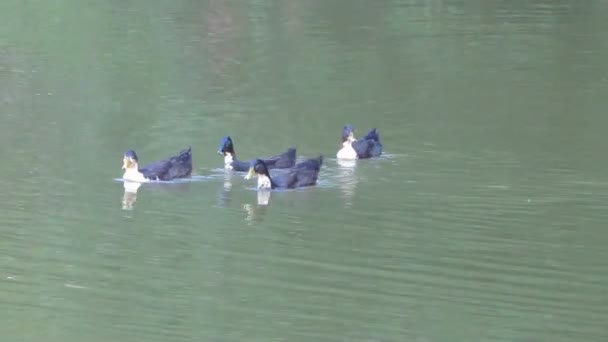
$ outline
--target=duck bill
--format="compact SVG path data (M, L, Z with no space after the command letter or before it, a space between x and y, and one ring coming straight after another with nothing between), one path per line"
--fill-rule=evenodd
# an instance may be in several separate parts
M354 138L354 133L352 132L350 132L348 136L347 141L352 143L352 142L356 141L355 136Z
M125 170L132 168L136 164L131 158L127 157L125 157L124 159L123 157L123 162L122 169Z
M248 180L252 178L254 176L255 172L253 165L251 168L250 166L248 173L245 177L246 180Z
M128 169L130 165L129 166L130 162L128 158L123 158L123 161L122 170L124 170Z

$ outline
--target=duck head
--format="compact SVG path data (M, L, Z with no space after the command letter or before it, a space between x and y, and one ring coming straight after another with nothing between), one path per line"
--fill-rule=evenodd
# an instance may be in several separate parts
M228 154L234 156L235 152L234 149L234 145L232 140L230 136L224 136L221 140L221 142L217 152L218 155L222 155L225 156Z
M226 169L232 169L232 164L233 160L235 157L234 145L232 140L230 136L224 136L222 139L219 147L217 153L224 156L224 164Z
M124 180L129 180L135 182L148 182L149 180L145 178L145 176L139 171L138 164L138 158L136 153L132 150L127 150L123 157L123 164L122 169L124 170L123 177Z
M355 140L354 135L354 128L349 123L343 127L341 138L342 140L342 148L338 151L337 155L336 155L338 159L356 159L358 158L357 154L352 145Z
M258 189L273 189L273 183L270 177L268 169L266 165L263 160L258 159L254 159L251 164L248 173L245 177L246 180L251 179L255 175L257 175L258 181Z
M123 164L122 169L124 170L137 169L138 167L138 157L135 151L131 150L127 150L124 154L123 159Z
M341 138L343 143L349 141L347 142L352 142L357 139L354 138L354 128L349 124L348 124L343 127Z

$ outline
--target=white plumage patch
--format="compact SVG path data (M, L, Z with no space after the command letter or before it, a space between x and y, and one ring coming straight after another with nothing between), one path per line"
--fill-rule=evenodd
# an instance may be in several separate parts
M233 169L232 162L233 164L233 158L231 154L232 153L226 153L224 157L224 164L226 169Z
M345 141L342 148L337 153L337 158L340 159L357 159L358 157L356 152L352 146L352 142L350 141Z
M147 182L149 182L149 179L145 178L143 174L142 173L138 171L137 167L133 167L125 170L125 171L122 178L129 181L142 183Z
M270 178L265 175L259 174L258 175L258 189L271 189L272 185L271 184Z

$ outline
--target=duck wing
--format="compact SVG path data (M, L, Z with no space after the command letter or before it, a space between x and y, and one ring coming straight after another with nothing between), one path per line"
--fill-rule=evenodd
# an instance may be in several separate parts
M266 165L268 169L285 169L293 167L295 165L296 155L296 148L290 148L282 153L268 158L263 160ZM256 160L254 159L246 161L236 160L236 159L232 161L232 169L235 171L244 172L248 171L252 163Z
M318 157L304 160L294 166L298 169L320 170L321 167L323 162L323 155Z
M378 142L380 142L380 137L378 132L376 128L372 128L363 138L365 140L372 140Z
M362 138L355 141L352 144L353 149L356 151L360 159L363 159L380 156L383 150L383 146L380 141L380 137L378 132L376 128L373 128Z
M165 181L180 178L190 177L192 169L192 160L191 147L183 150L176 156L171 157L167 159L153 162L139 169L140 172L147 178L153 180L161 180Z
M318 169L306 170L298 169L298 171L296 174L296 178L295 187L304 187L309 186L316 185L318 179L319 171Z
M318 156L320 157L308 159L299 163L293 168L286 172L272 178L277 188L288 188L290 189L315 185L317 182L318 176L323 159L323 156Z
M267 165L268 169L281 169L290 168L294 166L296 162L296 148L289 148L280 154L273 156L263 160L266 165Z
M318 170L300 169L295 168L272 178L274 184L274 188L291 189L315 185L317 181L319 172Z

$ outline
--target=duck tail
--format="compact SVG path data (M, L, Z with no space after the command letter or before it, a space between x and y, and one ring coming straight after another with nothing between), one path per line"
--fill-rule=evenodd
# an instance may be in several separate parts
M178 160L182 162L191 162L192 158L191 147L188 147L188 148L181 151L177 157Z
M379 133L376 128L373 128L365 135L364 140L372 140L378 142L380 141L380 137Z
M286 153L288 158L291 160L292 158L295 162L296 156L296 148L290 147L292 148L288 148Z

